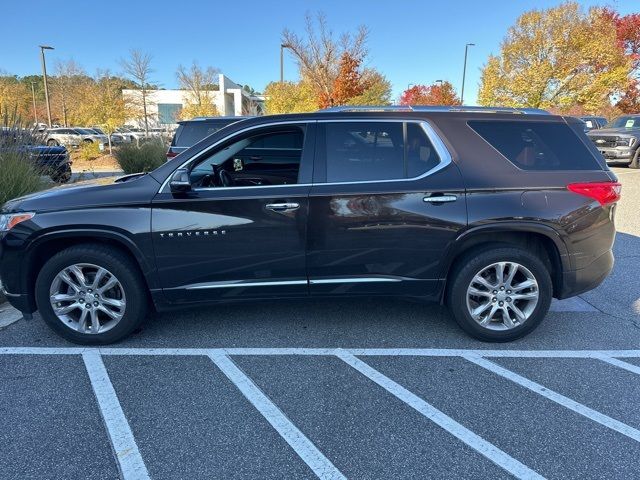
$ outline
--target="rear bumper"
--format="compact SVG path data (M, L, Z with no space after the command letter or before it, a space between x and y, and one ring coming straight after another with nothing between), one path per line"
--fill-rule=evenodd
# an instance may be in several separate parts
M578 295L585 292L593 289L600 285L613 269L614 261L613 251L609 250L595 260L589 265L583 268L577 270L567 271L563 273L562 285L560 290L557 295L557 298L562 299Z

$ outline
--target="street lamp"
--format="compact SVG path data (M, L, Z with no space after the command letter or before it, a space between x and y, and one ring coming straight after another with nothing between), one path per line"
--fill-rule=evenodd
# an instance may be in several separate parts
M439 79L437 81L436 79L434 83L437 84L439 84L440 88L441 86L442 88L443 80Z
M476 46L475 45L474 43L467 43L465 46L464 64L463 71L462 87L461 92L461 103L463 106L464 102L464 91L465 87L466 67L467 63L468 47L472 46Z
M290 44L281 44L280 47L280 82L281 84L284 80L284 68L283 66L284 56L283 52L285 48L290 48Z
M37 127L38 122L36 105L35 90L35 82L31 82L32 92L33 107L34 119L35 126Z
M44 83L45 97L47 109L48 126L51 127L52 122L51 121L51 117L49 97L48 88L47 78L45 57L44 50L54 50L54 48L50 46L44 45L38 45L41 50L41 59L43 75Z

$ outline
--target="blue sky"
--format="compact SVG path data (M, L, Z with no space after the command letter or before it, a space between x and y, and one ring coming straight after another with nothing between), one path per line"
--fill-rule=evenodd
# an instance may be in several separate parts
M459 91L461 84L465 42L476 43L470 50L465 91L466 104L475 104L481 68L490 53L496 53L508 27L526 10L556 5L562 2L553 0L451 0L446 2L410 0L344 0L202 1L176 0L90 2L73 0L56 2L33 0L28 2L8 1L2 7L4 45L0 50L0 70L11 74L24 75L41 72L37 44L45 43L56 47L46 56L50 70L57 60L73 59L89 73L105 68L119 74L119 59L127 56L129 49L136 48L153 55L153 79L164 88L176 88L175 69L180 64L189 65L194 59L202 66L215 66L237 83L248 84L259 91L279 76L279 46L282 29L286 28L303 33L305 12L324 11L333 32L354 31L361 23L370 29L368 65L382 71L392 83L395 98L410 84L430 83L438 79L450 80ZM585 7L605 3L615 7L623 14L640 11L639 0L581 1ZM297 79L297 69L292 57L285 58L285 79Z

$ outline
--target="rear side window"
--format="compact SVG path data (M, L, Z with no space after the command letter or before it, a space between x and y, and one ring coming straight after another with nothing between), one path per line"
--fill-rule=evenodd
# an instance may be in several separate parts
M223 122L218 123L202 122L192 122L180 125L176 133L174 144L174 146L183 147L191 147L206 137L216 132L232 122L227 123Z
M525 170L541 171L558 170L601 170L602 168L594 156L587 147L568 125L561 123L557 123L529 121L469 121L468 125L486 141L511 162L519 168Z
M440 158L422 127L414 122L357 122L328 122L324 124L325 134L324 150L319 155L326 157L326 182L345 182L395 180L418 177L440 164Z

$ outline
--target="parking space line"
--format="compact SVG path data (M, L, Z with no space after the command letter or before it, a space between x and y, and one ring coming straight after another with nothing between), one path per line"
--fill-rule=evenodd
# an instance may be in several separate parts
M636 441L640 442L640 431L630 426L592 409L561 394L547 388L514 372L486 359L476 355L467 354L462 356L467 360L494 373L557 403L589 419L626 436Z
M347 479L285 415L235 363L225 354L218 352L212 352L207 355L250 402L264 417L320 479Z
M640 350L499 350L455 349L387 348L306 348L300 347L282 348L129 348L44 347L0 347L0 355L67 355L82 354L86 352L96 352L103 356L136 356L140 355L159 356L204 356L214 352L230 356L243 355L273 356L288 355L332 356L342 352L346 352L356 356L416 356L439 357L459 357L467 355L490 358L581 358L585 359L606 357L623 358L640 358Z
M121 475L124 480L138 480L149 479L148 471L139 451L132 432L120 404L115 391L99 353L95 351L85 351L82 355L98 405L117 459Z
M339 358L365 376L436 424L443 429L485 457L517 478L524 479L540 479L544 478L536 472L509 455L494 445L465 427L424 400L381 373L366 363L349 353L343 352L336 354Z
M599 356L598 359L604 362L617 367L628 371L640 375L640 367L611 357L605 356Z

